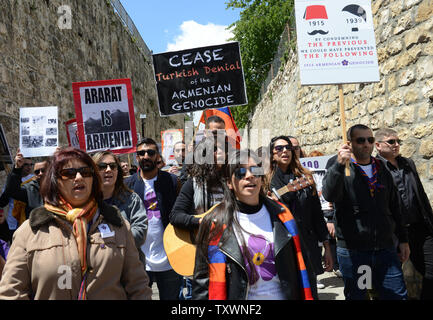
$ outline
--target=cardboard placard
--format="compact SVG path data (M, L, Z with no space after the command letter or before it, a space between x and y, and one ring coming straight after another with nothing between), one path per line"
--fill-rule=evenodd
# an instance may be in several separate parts
M80 148L81 149L91 153L109 150L116 154L135 152L137 140L131 84L130 79L118 79L114 80L107 80L72 83L76 115L77 125Z
M244 105L248 103L242 66L239 45L238 41L225 44L157 54L153 55L153 60L160 115L166 116L228 106Z

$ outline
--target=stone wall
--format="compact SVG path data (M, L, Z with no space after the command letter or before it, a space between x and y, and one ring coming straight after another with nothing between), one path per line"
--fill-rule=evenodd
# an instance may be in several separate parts
M433 124L433 0L375 0L372 7L373 11L381 81L377 83L343 85L346 121L347 128L357 123L365 124L376 130L381 127L390 127L396 130L404 142L401 148L402 155L414 159L429 198L433 202ZM342 132L340 124L338 85L316 86L300 86L298 62L296 53L291 52L290 57L283 71L278 74L268 88L249 122L248 129L269 129L272 135L287 134L298 136L304 149L307 153L318 149L326 154L335 154L338 147L342 142ZM256 148L270 141L250 140L251 148Z
M135 111L137 131L141 133L140 113L145 113L147 117L145 124L145 134L160 141L160 131L169 128L183 127L183 116L160 118L157 104L157 98L151 56L138 49L134 39L125 28L114 11L109 0L84 1L80 0L2 0L0 14L0 120L7 133L8 140L14 154L18 145L18 123L19 107L42 106L59 106L59 135L61 144L67 144L66 131L62 127L64 122L75 117L71 82L125 78L131 79ZM72 13L72 29L60 29L57 24L60 17L56 12L61 5L69 5Z

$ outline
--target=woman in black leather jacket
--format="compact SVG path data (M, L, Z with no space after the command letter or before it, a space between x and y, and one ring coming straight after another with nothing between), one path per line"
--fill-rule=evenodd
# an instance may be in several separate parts
M323 243L325 250L324 259L326 271L332 271L332 256L329 244L328 236L328 232L321 207L320 201L316 189L314 185L296 192L287 192L279 198L292 212L299 227L301 235L306 243L311 260L313 264L316 276L323 273L322 258L321 249L318 244L319 241ZM292 180L294 181L302 176L311 174L307 169L302 166L293 149L289 136L279 136L271 139L269 148L271 155L271 167L269 180L270 182L270 190L277 190L285 186Z
M311 268L309 259L305 252L302 239L298 240L296 223L286 207L264 196L262 189L263 170L256 155L251 151L237 151L229 160L227 176L227 182L224 186L224 200L210 209L200 225L197 241L197 248L193 282L193 299L244 300L290 300L317 299L317 291L315 285L315 275ZM283 217L290 217L293 228L288 228Z

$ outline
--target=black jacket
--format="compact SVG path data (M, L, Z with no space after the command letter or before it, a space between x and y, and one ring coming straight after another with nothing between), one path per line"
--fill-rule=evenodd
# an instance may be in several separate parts
M178 191L178 182L177 177L173 174L163 171L159 170L158 173L157 178L154 184L154 187L159 209L161 214L161 218L164 228L168 225L169 221L169 215L176 200L177 195ZM136 193L139 195L143 202L145 202L145 194L144 196L145 185L143 180L140 175L140 170L138 172L124 180L125 184Z
M345 166L337 163L337 156L333 156L327 163L327 170L323 182L322 194L327 201L334 202L337 245L344 248L359 250L376 250L394 247L393 235L394 231L400 243L408 243L408 230L404 224L396 190L391 175L384 167L383 161L378 160L377 173L378 186L372 198L368 184L361 172L354 164L350 162L350 176L345 176Z
M425 225L433 235L433 211L428 198L426 194L417 171L416 167L413 160L411 159L399 156L397 158L399 165L403 170L405 177L414 187L415 194L415 198L418 203L418 206ZM391 170L388 166L388 161L379 155L378 158L382 160L385 164L385 168L389 171ZM395 178L394 180L394 184L398 191L398 187Z
M264 204L269 212L274 234L274 249L276 269L281 283L282 290L285 294L287 300L298 300L302 299L302 289L300 275L297 264L295 246L291 235L287 230L277 215L285 209L274 201L264 197ZM234 232L226 228L221 239L226 239L225 241L218 244L219 248L227 257L226 276L227 300L246 300L248 293L248 278L244 259ZM192 300L207 300L209 295L209 266L206 257L197 252L196 257L194 273L192 284ZM306 267L314 300L318 298L317 293L316 278L312 269L309 255L301 238L301 248Z
M302 236L309 251L316 274L322 274L323 272L321 248L318 245L318 241L322 242L328 239L329 234L321 207L320 201L316 191L312 188L306 188L296 192L288 192L281 197L284 204L289 208L293 215L299 228L300 235ZM270 184L271 188L279 189L287 185L290 179L295 179L294 175L290 173L284 173L281 169L277 167Z
M43 201L40 192L40 186L38 180L34 180L27 183L21 186L22 168L14 168L9 176L8 175L5 192L7 191L11 198L26 203L25 213L27 218L29 218L30 212L34 209L43 205Z

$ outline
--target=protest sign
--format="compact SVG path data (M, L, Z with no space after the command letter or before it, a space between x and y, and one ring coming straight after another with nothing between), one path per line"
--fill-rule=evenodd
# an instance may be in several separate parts
M153 55L153 60L160 115L165 116L222 107L243 105L248 104L238 41L225 44L157 54Z
M335 84L352 83L379 82L378 62L371 6L371 0L295 0L297 38L301 85Z
M174 146L177 142L182 141L183 141L183 130L181 129L173 129L169 130L161 131L161 143L162 155L165 161L166 165L178 165L178 164L174 156Z
M116 154L135 152L135 148L137 141L132 92L130 79L118 79L114 80L107 80L72 83L76 115L79 143L81 149L91 153L109 150Z
M66 128L67 137L69 145L70 146L71 146L78 149L80 148L78 136L78 132L76 119L72 119L65 122Z
M4 170L5 169L5 165L9 164L13 164L12 154L11 154L7 140L2 124L0 124L0 171Z
M324 198L322 194L322 190L323 184L322 182L327 170L326 169L326 165L328 161L332 156L320 156L316 157L312 157L300 158L300 161L303 166L311 171L316 185L316 189L318 193L319 199L321 203L322 209L326 208L326 210L330 208L329 204Z
M58 140L58 110L57 106L51 106L49 107L32 107L20 108L20 150L24 157L32 157L51 156L59 145Z

